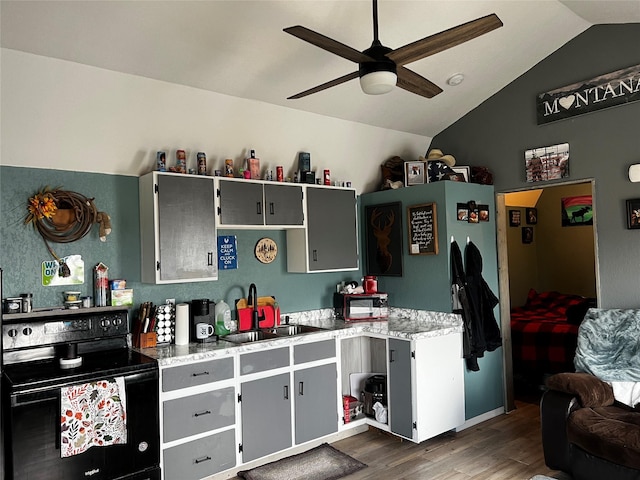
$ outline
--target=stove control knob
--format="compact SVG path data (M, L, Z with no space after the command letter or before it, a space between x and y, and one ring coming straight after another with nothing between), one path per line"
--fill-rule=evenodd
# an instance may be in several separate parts
M101 326L106 328L110 326L110 320L108 319L104 319L102 320L101 321Z
M122 324L123 322L124 321L120 318L116 318L115 320L114 318L114 325L118 326Z
M17 329L13 328L8 330L8 336L12 338L16 337L18 334L19 333Z
M138 450L141 452L145 452L148 448L148 443L144 441L141 441L138 446Z
M32 328L28 327L25 327L22 331L23 334L27 336L32 334L33 331Z

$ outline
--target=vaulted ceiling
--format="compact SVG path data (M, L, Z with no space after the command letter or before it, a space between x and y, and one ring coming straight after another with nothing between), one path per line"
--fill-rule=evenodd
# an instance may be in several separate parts
M382 43L392 49L492 13L497 14L505 26L470 41L405 66L442 87L443 92L430 100L397 88L388 94L373 96L362 93L357 79L297 100L286 100L291 95L357 70L356 64L284 33L283 27L302 25L359 50L369 48L373 37L371 2L367 0L147 1L49 1L1 0L0 5L0 42L3 47L278 105L381 127L428 136L434 136L593 24L640 22L640 1L504 0L379 0L379 36ZM458 86L449 86L446 79L460 72L466 79Z

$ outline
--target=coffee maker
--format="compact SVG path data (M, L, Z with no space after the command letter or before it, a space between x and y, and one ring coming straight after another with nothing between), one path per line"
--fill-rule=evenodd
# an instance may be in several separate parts
M211 326L211 331L214 331L215 325L215 302L211 301L208 299L195 299L191 301L190 315L191 313L191 324L190 333L191 341L200 343L217 342L217 335L212 334L205 338L197 338L196 333L196 325L200 323L204 323Z

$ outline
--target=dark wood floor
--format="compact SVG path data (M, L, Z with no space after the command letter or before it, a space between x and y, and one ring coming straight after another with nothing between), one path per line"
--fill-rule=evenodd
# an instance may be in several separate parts
M544 463L540 435L539 405L537 401L516 401L516 411L500 416L457 433L449 432L417 445L374 429L364 433L335 442L333 446L367 464L368 468L344 478L348 480L380 479L407 480L498 480L526 480L538 474L564 480L570 480L571 476L549 469Z

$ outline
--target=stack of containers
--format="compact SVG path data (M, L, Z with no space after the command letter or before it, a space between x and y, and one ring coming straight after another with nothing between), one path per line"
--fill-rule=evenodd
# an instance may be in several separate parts
M133 305L133 289L126 289L126 280L119 279L110 281L111 301L111 306L129 306Z

